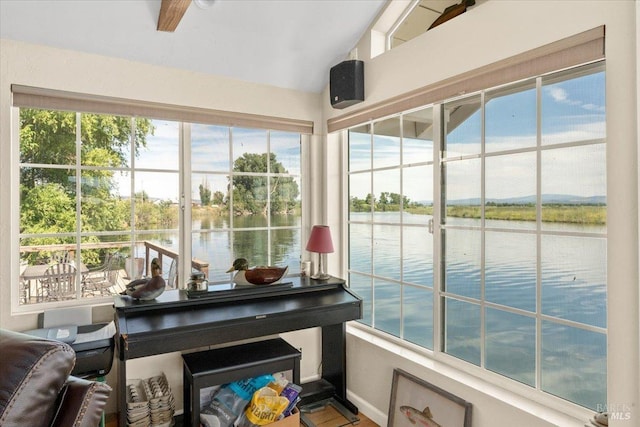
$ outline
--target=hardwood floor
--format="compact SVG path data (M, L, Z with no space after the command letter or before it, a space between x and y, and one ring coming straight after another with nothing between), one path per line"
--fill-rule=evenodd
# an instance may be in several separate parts
M322 410L311 414L307 414L307 417L318 427L335 427L352 425L356 425L359 427L378 427L378 425L361 413L357 416L361 420L352 424L341 414L337 410L331 406L327 406ZM305 426L302 423L301 426Z
M325 409L307 415L312 422L318 427L339 427L351 425L349 421L331 406L327 406ZM353 424L359 427L380 427L361 413L357 417L361 420ZM106 427L117 427L117 419L114 414L107 415ZM301 427L305 425L301 423Z

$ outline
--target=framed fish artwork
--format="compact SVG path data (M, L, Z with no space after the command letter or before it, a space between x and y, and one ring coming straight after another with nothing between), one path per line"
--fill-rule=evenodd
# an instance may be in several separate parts
M405 371L394 368L387 427L471 427L472 404L456 396Z

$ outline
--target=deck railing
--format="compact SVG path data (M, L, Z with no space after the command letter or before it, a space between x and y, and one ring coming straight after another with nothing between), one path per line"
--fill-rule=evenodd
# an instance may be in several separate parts
M179 262L179 253L170 249L149 241L144 241L136 241L133 245L144 245L145 249L145 271L149 272L152 252L156 252L161 266L164 256ZM60 252L67 252L70 254L69 258L73 260L75 251L79 248L77 244L54 244L50 245L32 245L20 247L20 253L49 252L49 253ZM118 249L131 247L131 242L88 242L80 244L81 249ZM204 272L207 277L208 275L209 263L205 261L194 258L191 263L193 269Z

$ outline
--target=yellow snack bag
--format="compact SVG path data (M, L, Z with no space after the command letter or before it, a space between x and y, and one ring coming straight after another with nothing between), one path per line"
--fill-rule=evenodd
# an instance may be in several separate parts
M241 426L262 426L276 421L289 404L289 400L285 397L278 395L276 391L268 387L263 387L254 393L250 404L245 410L243 419L238 423Z

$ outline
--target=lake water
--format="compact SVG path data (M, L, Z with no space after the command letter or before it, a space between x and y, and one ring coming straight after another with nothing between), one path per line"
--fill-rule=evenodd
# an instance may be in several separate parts
M451 295L444 300L446 352L465 360L532 386L536 384L536 362L541 368L541 389L593 409L606 402L606 335L600 332L562 324L553 319L562 319L606 329L606 239L602 237L585 237L566 233L606 233L605 227L564 224L545 224L542 229L559 231L564 234L543 234L539 241L541 255L538 262L537 235L522 231L535 229L535 224L510 221L487 221L484 244L485 250L482 254L482 234L479 230L448 228L443 232L444 252L444 290ZM429 216L404 214L402 239L400 238L399 213L375 213L375 220L386 224L350 224L350 285L366 299L364 323L428 348L433 349L433 238L426 226ZM448 218L449 225L479 227L479 220ZM372 217L370 213L350 213L351 221L366 221ZM455 298L460 297L480 299L483 293L487 306ZM485 322L484 340L485 354L481 353L481 317ZM540 316L536 316L538 301L538 274L540 278ZM482 265L484 261L484 291L482 287ZM540 348L536 347L536 335L541 339ZM402 280L402 285L385 279ZM376 275L374 279L359 273ZM516 311L505 311L502 306Z
M209 263L209 272L208 281L213 282L227 282L231 280L232 274L226 272L231 266L235 258L242 257L247 258L251 265L268 265L289 266L289 274L299 273L300 267L301 235L300 237L301 221L300 216L280 214L271 216L271 227L294 227L271 230L271 236L267 230L255 230L256 227L266 227L268 223L266 217L262 215L237 216L233 218L233 227L244 231L221 231L230 227L229 217L220 215L212 215L204 218L192 219L192 230L197 230L192 233L192 257ZM177 232L164 234L160 238L156 235L144 237L174 251L178 251L178 242L179 236ZM163 272L169 272L170 259L164 259ZM137 256L144 256L144 248L140 246L137 250ZM267 257L271 246L271 260Z

